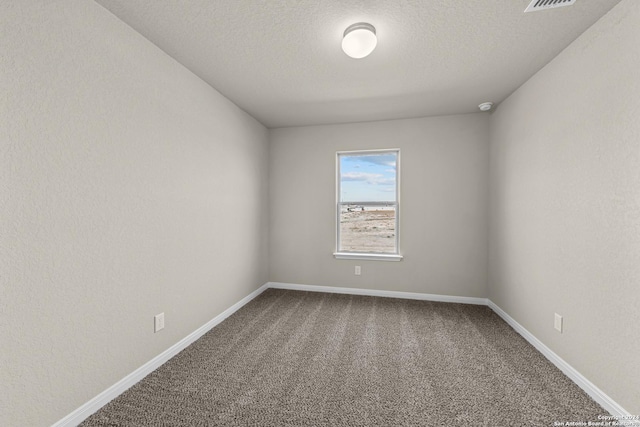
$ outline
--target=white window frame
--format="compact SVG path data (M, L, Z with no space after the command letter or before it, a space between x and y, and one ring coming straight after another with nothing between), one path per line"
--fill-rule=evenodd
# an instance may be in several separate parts
M400 159L400 149L397 148L393 149L381 149L369 150L347 151L337 151L336 156L336 242L334 256L337 259L366 260L391 261L400 261L403 257L400 252L400 178L401 174ZM341 156L348 155L375 155L385 153L396 153L396 202L390 202L351 201L343 203L340 199L341 192L340 167L340 162ZM355 203L360 206L378 206L382 204L389 203L395 207L395 253L379 253L361 252L339 251L340 245L340 216L343 205L349 205Z

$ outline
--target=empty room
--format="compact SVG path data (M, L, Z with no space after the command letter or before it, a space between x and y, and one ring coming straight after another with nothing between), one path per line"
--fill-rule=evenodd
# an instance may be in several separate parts
M640 426L640 0L0 0L0 427L55 426Z

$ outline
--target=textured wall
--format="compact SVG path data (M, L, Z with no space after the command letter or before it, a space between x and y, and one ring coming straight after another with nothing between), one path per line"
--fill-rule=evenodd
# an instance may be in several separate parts
M335 125L276 129L270 131L270 280L283 282L480 297L486 297L488 200L488 114L479 114ZM399 262L336 260L332 255L335 249L335 151L382 148L401 148L401 252L405 258ZM354 265L362 265L362 276L354 276Z
M640 187L640 19L640 3L635 0L624 0L498 107L491 120L490 298L554 351L630 412L640 414ZM559 334L553 328L554 311L564 316L566 332Z
M45 1L0 2L0 102L0 426L49 426L163 351L267 281L267 131L263 126L97 4L83 0ZM165 311L166 330L153 334L153 315Z

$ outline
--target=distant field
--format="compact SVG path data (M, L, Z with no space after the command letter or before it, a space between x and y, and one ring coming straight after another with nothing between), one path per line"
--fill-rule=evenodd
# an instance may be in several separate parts
M371 210L347 212L342 212L340 220L341 251L361 251L379 253L395 252L395 210L385 210Z

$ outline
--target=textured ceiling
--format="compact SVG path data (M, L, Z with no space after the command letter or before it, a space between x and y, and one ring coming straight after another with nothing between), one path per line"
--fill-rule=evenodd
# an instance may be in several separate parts
M172 0L95 0L268 127L277 127L376 120L473 112L484 100L499 103L621 0L578 0L574 6L523 14L530 0ZM341 50L341 35L348 25L361 21L369 22L377 28L378 46L370 56L359 60L349 58Z

